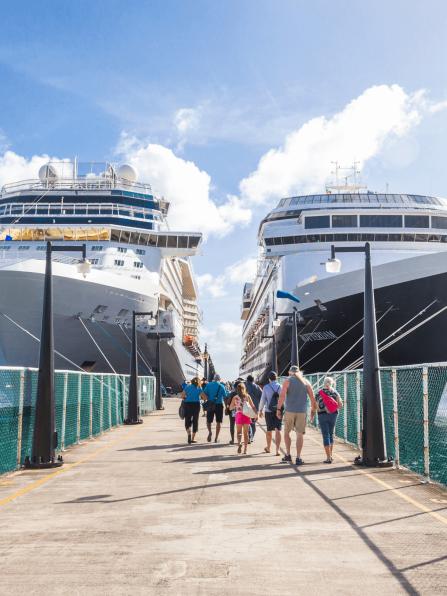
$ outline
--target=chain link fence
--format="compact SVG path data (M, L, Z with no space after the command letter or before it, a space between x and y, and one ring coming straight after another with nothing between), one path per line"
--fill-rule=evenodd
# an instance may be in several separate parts
M380 369L387 455L393 457L397 467L402 466L428 479L447 486L447 364L430 364L423 365ZM336 388L343 402L343 409L339 410L335 433L338 438L360 450L361 448L363 378L361 369L360 371L335 372L329 373L336 381ZM315 392L321 390L326 373L306 375ZM310 401L308 411L308 425L318 428L318 416L310 424ZM287 377L280 377L277 382L282 383Z
M129 376L56 371L55 377L56 425L58 436L58 450L62 451L69 446L91 437L121 424L126 417L129 385ZM20 468L26 457L31 455L32 446L38 369L12 368L0 367L0 474ZM139 377L140 403L140 414L145 415L155 410L155 379L151 377Z

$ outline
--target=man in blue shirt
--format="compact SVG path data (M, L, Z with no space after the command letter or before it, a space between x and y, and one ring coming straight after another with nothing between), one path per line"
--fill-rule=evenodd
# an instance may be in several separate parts
M207 440L210 443L212 439L212 428L211 426L216 416L216 430L215 443L221 442L218 438L220 432L223 419L223 413L224 409L223 400L227 395L224 385L222 384L220 375L216 374L214 376L214 380L206 385L205 389L201 392L201 398L206 401L209 399L210 401L214 401L216 404L215 410L206 414L207 418L207 427L209 432Z

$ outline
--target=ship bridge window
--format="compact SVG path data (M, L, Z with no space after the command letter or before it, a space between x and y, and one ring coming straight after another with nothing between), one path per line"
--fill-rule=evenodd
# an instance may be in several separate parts
M336 228L358 227L357 219L357 215L332 215L332 228Z
M167 239L167 247L170 248L177 248L177 237L175 236L168 236Z
M139 232L131 232L129 242L131 244L138 244L139 238Z
M441 229L447 229L447 217L433 216L431 218L431 226L432 228Z
M127 244L129 242L130 232L131 231L123 230L121 232L120 243L125 243Z
M157 236L153 234L151 234L149 235L148 244L150 246L155 247L157 242Z
M387 228L391 227L395 228L398 227L402 227L402 215L393 215L371 214L367 215L360 215L360 227L383 227Z
M191 236L190 238L189 236L189 241L188 248L197 249L201 239L201 236Z
M178 236L178 248L184 248L184 249L188 248L188 237L186 236Z
M325 215L321 216L305 216L305 229L313 229L330 228L330 215Z
M166 246L167 241L167 237L163 235L159 235L157 239L157 247L161 247L165 248Z
M405 215L405 228L429 228L429 215Z

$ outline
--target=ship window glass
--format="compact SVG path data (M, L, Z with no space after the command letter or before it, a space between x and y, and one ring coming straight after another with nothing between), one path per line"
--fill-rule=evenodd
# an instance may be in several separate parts
M148 240L148 245L151 246L155 247L157 243L157 236L152 234L150 234Z
M274 240L274 245L281 245L281 237L276 237L272 240Z
M415 241L418 242L427 242L428 240L428 235L426 234L415 234Z
M23 228L22 231L22 241L32 241L32 229L27 229Z
M441 236L441 242L445 242L443 243L447 242L447 237L446 235L442 235L444 236Z
M428 241L431 242L440 242L441 240L441 235L429 235Z
M45 229L45 240L47 241L58 240L56 241L63 240L63 230L61 229L57 229L53 228L55 229Z
M103 250L103 246L97 245L91 247L91 251L101 251Z
M111 241L114 242L119 242L120 238L120 236L121 230L111 229Z
M15 241L20 241L21 239L21 229L19 228L11 228L13 229L9 229L9 236L11 236L12 240Z
M332 234L320 234L321 242L333 242L334 240L334 235Z
M175 236L168 236L167 239L167 247L170 248L177 248L177 237Z
M44 230L42 229L34 229L33 231L33 235L34 241L44 241Z
M303 235L301 236L295 236L295 243L307 243L307 236Z
M117 266L124 266L124 261L122 260L114 260L114 265Z
M189 237L189 242L188 247L193 249L197 249L198 246L201 239L201 237L199 236L191 236L193 237Z
M0 246L0 250L10 250L11 247L9 246ZM45 250L45 247L43 247L41 248Z
M64 240L67 241L75 241L75 230L68 229L64 229ZM36 240L38 240L38 238L36 238L36 230L34 230L35 241Z
M431 218L431 226L432 228L441 229L447 229L447 217L433 216Z
M278 207L282 207L285 203L286 199L283 199L279 202Z
M76 240L79 241L86 241L87 237L86 230L76 230Z
M322 216L305 216L305 229L313 229L330 228L330 215L326 215Z
M334 234L334 241L347 241L347 234Z
M401 241L402 239L402 235L400 234L389 234L388 241L393 242L397 241Z
M370 241L374 241L375 237L375 235L373 234L362 234L362 236L361 240L365 242Z
M382 227L386 228L395 227L402 227L402 215L394 215L372 214L368 214L366 215L360 215L360 227Z
M130 244L134 244L135 245L139 243L139 232L131 232L129 242Z
M414 234L403 234L403 241L406 242L414 242L415 239Z
M388 234L376 234L375 236L375 240L381 242L387 242L388 240Z
M76 206L75 209L76 216L77 215L83 215L87 214L87 211L85 207Z
M270 246L274 245L274 243L273 238L265 238L265 244L266 246Z
M118 252L123 253L127 253L127 248L122 247L118 247L117 250Z
M96 229L88 229L87 232L87 240L90 241L97 241L98 239L98 230Z
M147 245L148 235L149 234L144 233L140 233L139 242L140 245Z
M5 241L7 235L9 235L9 229L0 230L0 241Z
M292 205L296 205L298 203L299 199L299 197L294 197L291 201L290 205L291 204Z
M282 237L282 244L293 244L294 242L294 237L292 236L288 236L286 237Z
M99 263L99 259L95 258L96 259L90 259L91 264L93 265L97 265Z
M157 241L157 247L166 247L166 245L167 237L165 236L159 235Z
M429 215L405 215L405 228L429 228Z
M357 215L332 215L332 228L336 228L358 227L357 220Z
M46 247L44 246L38 246L36 249L36 250L41 251L46 251Z
M348 234L348 241L361 241L361 234Z
M136 254L141 255L145 255L146 253L147 252L143 249L136 249Z
M308 238L308 242L314 243L315 242L320 242L320 235L312 235L307 237Z
M130 232L126 230L121 230L120 244L121 243L125 243L127 244L129 242Z
M130 217L131 216L130 211L126 210L124 210L120 208L119 211L119 215L122 216Z
M110 230L108 229L99 229L98 232L98 237L100 241L109 241L110 239Z
M18 249L19 251L28 250L29 250L30 246L28 245L26 246L19 246Z
M186 249L188 244L188 237L186 236L178 236L178 247Z
M134 262L133 265L134 267L139 268L143 268L143 263L139 262Z

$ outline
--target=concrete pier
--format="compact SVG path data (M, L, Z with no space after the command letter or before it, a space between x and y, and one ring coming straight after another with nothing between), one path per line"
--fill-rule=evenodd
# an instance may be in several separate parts
M416 477L404 471L360 470L351 465L357 452L345 444L337 443L334 464L325 466L320 434L314 429L308 429L302 456L306 466L280 463L280 457L264 453L265 427L262 422L247 456L236 454L236 446L229 445L228 418L224 422L220 443L207 443L204 418L200 418L199 444L188 446L183 423L177 416L179 399L164 401L166 410L144 417L144 424L137 428L119 427L64 452L65 466L57 470L21 471L0 477L0 592L3 596L32 595L88 595L247 596L262 594L287 596L306 595L443 595L447 593L447 492L432 485L422 485Z

